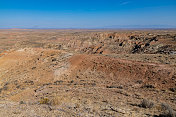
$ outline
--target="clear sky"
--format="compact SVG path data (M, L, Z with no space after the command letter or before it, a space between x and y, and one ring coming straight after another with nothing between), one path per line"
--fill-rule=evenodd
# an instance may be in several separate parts
M131 27L135 28L146 27L176 27L176 0L0 0L0 28L116 28L127 27L127 28Z

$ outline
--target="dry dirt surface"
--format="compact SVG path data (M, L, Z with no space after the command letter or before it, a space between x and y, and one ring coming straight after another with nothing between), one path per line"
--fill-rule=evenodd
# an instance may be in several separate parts
M0 117L176 117L176 30L43 30L10 29L6 30L0 30Z

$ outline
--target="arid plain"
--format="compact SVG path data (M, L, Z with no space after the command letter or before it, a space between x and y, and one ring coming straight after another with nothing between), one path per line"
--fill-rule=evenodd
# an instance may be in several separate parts
M21 29L8 29L6 30L0 30L0 116L5 117L92 117L176 117L176 34L176 30L43 30Z

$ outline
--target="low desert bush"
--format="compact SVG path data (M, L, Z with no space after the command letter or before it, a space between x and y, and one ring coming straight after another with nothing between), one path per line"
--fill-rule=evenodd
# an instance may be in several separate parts
M24 101L20 101L19 104L25 104L25 102Z
M163 112L164 113L159 116L161 117L176 117L176 112L167 104L161 103L161 107Z
M154 103L146 99L143 99L140 105L138 106L145 108L152 108L154 105Z

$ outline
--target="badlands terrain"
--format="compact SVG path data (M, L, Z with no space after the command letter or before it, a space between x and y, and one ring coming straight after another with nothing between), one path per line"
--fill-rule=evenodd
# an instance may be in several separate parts
M41 30L10 29L6 30L0 30L0 117L175 117L176 115L176 34L176 30Z

